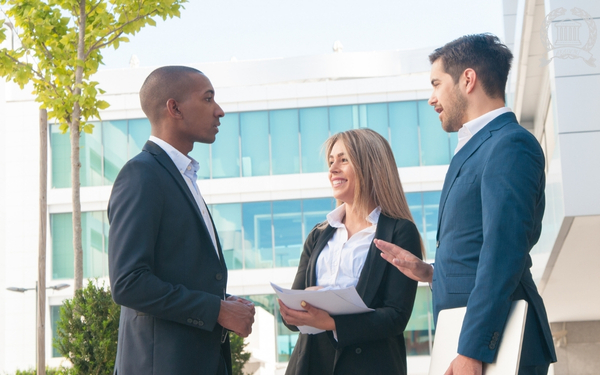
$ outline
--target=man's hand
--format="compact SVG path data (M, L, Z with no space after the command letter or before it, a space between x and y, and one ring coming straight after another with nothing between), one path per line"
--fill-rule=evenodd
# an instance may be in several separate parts
M432 282L433 268L429 263L423 261L408 251L398 246L382 240L375 239L374 242L378 249L382 251L381 256L387 261L396 267L400 271L408 277L414 280L424 282Z
M247 337L252 331L252 325L254 321L255 309L253 303L245 299L234 296L229 296L226 301L221 301L221 306L217 320L220 325L242 337Z
M309 326L325 330L331 331L335 330L335 322L331 316L325 311L317 308L303 301L302 306L305 311L294 310L288 307L280 300L278 300L282 317L285 321L288 324L296 326Z
M478 360L467 357L459 354L452 362L450 366L444 375L482 375L482 362Z

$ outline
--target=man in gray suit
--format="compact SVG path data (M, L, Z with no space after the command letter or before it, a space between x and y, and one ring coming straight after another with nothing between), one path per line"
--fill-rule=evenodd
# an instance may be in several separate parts
M216 230L196 182L198 163L186 155L193 149L194 142L214 143L223 111L214 99L215 91L208 78L198 70L179 66L157 68L147 78L140 91L141 106L151 123L151 136L141 152L124 166L114 184L108 208L110 226L109 243L109 273L113 297L116 303L122 305L115 372L120 375L145 374L163 375L188 374L226 375L232 373L228 329L245 338L250 334L255 312L252 302L226 294L227 270Z

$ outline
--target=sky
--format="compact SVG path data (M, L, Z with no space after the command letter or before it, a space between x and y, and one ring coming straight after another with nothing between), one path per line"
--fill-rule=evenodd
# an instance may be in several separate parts
M277 0L189 0L181 14L181 18L158 20L156 27L148 26L130 38L130 42L121 44L118 50L108 49L103 52L105 66L100 69L128 68L132 55L137 55L141 66L156 66L172 64L191 64L220 61L269 59L332 53L332 46L337 39L343 44L343 52L355 52L389 50L405 50L438 47L451 40L466 34L489 32L496 34L503 40L502 0Z

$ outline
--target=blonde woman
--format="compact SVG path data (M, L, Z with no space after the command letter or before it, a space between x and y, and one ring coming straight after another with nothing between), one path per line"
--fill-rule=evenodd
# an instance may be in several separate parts
M287 368L286 375L375 374L406 374L406 353L403 332L410 317L418 283L406 277L380 256L380 252L373 243L373 239L381 239L399 245L421 259L422 243L405 198L394 158L390 146L384 138L370 129L356 129L336 134L326 141L326 151L329 167L329 178L338 207L327 215L327 220L314 228L307 238L292 289L342 288L354 285L365 303L376 311L360 314L330 316L327 312L304 303L304 311L290 309L279 300L281 314L287 326L297 332L297 326L306 325L322 329L324 333L313 335L300 334Z

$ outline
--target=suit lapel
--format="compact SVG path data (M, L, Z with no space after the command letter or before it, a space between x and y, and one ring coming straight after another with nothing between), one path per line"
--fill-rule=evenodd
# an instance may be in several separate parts
M446 175L440 199L438 219L438 230L436 236L439 239L441 221L447 197L463 165L481 146L486 141L492 136L492 132L511 122L516 122L516 118L513 112L508 112L497 117L479 131L466 143L452 159Z
M367 306L369 306L376 294L377 290L385 273L387 262L379 255L380 251L376 247L373 241L370 246L368 255L362 270L356 287L357 291ZM392 241L394 225L393 219L381 214L378 221L375 238L390 242Z
M323 232L316 242L314 248L312 252L309 260L309 264L307 268L306 283L307 286L316 286L317 279L316 272L316 264L318 257L320 253L324 248L336 230L337 229L329 225L323 230Z
M142 149L152 154L155 158L165 169L171 176L179 188L187 198L188 202L193 208L195 213L201 224L201 226L206 233L206 234L210 239L210 235L196 201L183 177L171 159L162 148L151 141L147 141ZM219 245L218 251L222 262L223 260L223 256ZM219 244L218 239L216 236L216 228L215 231L215 236L217 244ZM214 222L213 227L214 229Z

